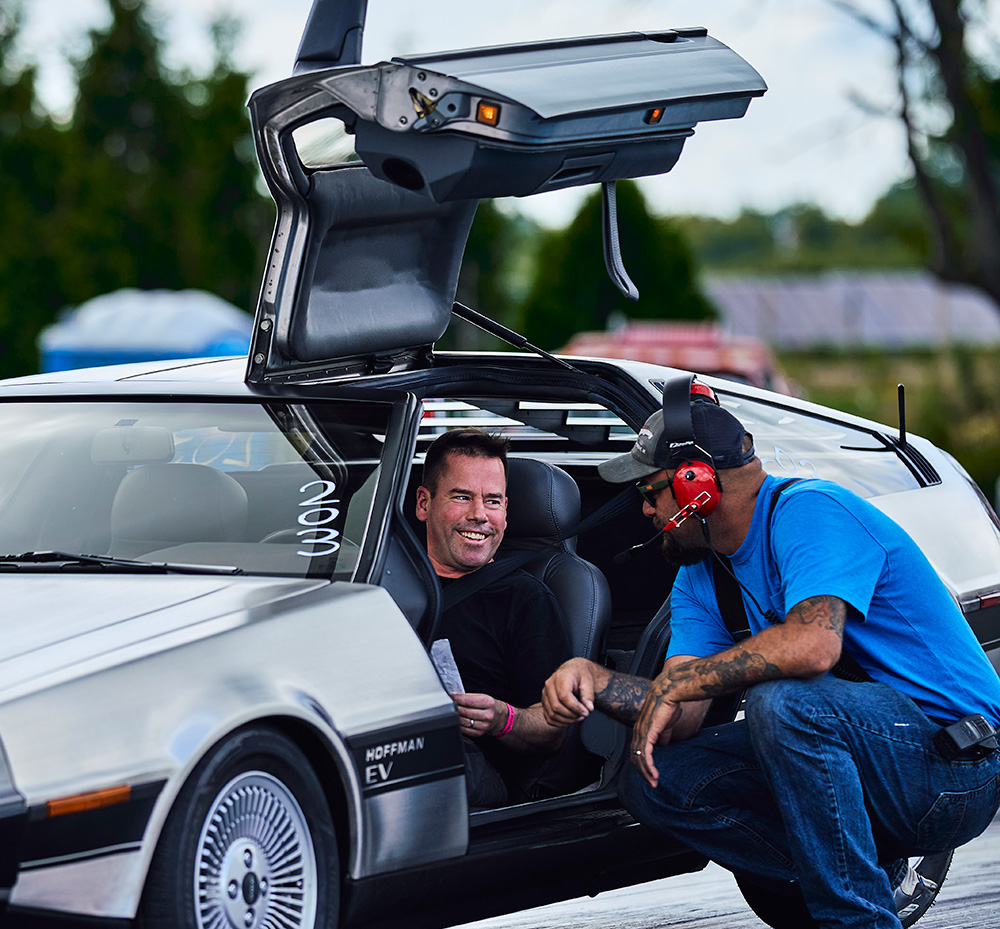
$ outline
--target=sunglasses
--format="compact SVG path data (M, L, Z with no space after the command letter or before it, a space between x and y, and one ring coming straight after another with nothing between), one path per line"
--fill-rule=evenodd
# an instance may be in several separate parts
M669 477L649 483L640 481L635 484L636 488L646 503L655 508L658 494L663 489L671 486L673 482L673 478Z

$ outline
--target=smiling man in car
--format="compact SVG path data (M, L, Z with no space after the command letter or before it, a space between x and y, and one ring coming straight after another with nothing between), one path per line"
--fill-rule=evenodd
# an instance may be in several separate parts
M552 592L540 581L524 571L514 569L444 611L437 636L448 640L468 692L452 694L460 714L465 743L471 805L478 808L532 799L545 790L541 780L549 760L565 740L565 729L546 722L539 699L547 676L572 654L562 614ZM507 439L476 429L458 429L441 434L429 448L416 498L416 515L427 527L427 554L445 589L492 562L506 530L507 492Z

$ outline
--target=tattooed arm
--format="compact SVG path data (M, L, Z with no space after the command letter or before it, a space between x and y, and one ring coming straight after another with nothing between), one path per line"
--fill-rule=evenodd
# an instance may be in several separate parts
M616 672L582 658L574 658L563 665L547 680L542 699L542 705L549 725L567 726L588 716L591 711L596 710L629 725L634 724L639 716L652 683L649 679ZM675 726L672 737L678 739L689 737L698 730L710 703L705 701L685 705L683 724ZM676 656L665 663L665 668L695 660L690 656Z
M630 725L637 719L651 685L650 680L619 673L583 658L573 658L559 667L547 680L542 695L542 706L547 720L551 725L568 726L583 719L596 709Z
M681 702L732 693L764 681L782 678L810 678L819 676L830 670L839 660L847 605L837 597L819 596L800 602L788 614L784 623L770 627L718 655L689 661L664 671L653 684L653 691L664 693L669 687L671 699Z
M840 657L846 610L845 602L833 596L817 596L798 603L788 614L784 623L769 627L718 655L677 663L670 662L652 684L633 732L632 761L651 785L656 786L658 773L652 761L652 746L667 743L682 719L681 704L736 692L761 682L784 678L814 678L829 671Z
M618 674L603 666L583 658L573 658L560 666L547 680L543 689L541 701L546 720L550 725L568 726L585 718L596 708L595 695L604 692L611 684L613 679L634 681L631 695L622 692L616 702L621 704L620 715L615 713L615 718L628 722L636 720L651 682Z

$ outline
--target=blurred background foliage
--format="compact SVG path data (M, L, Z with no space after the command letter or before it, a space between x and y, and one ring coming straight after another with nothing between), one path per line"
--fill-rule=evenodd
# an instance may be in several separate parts
M698 288L694 263L688 243L671 221L652 216L636 182L624 181L617 183L617 208L620 245L625 268L641 296L637 302L630 302L611 281L603 261L601 190L597 189L588 196L568 228L539 234L529 291L516 320L516 328L535 344L547 349L559 348L576 332L605 329L615 318L700 320L715 318L715 309Z
M0 0L0 180L3 191L0 227L0 377L37 371L36 335L62 308L119 288L204 288L245 309L253 306L274 214L272 203L257 190L258 172L245 105L250 75L235 70L229 54L238 32L234 23L220 19L213 28L216 58L208 74L171 73L162 62L160 43L141 0L107 0L114 18L106 29L89 33L89 52L74 64L78 92L76 105L66 120L47 113L36 99L34 68L19 64L16 53L22 6L10 0Z
M207 74L168 70L146 0L109 0L111 25L89 33L89 48L74 64L78 94L71 114L48 114L37 99L35 69L18 54L21 0L0 0L0 378L38 370L37 335L62 309L122 287L208 290L252 313L274 216L274 206L261 187L245 104L253 77L234 66L231 52L239 38L238 23L222 17L212 26L215 59ZM1000 177L1000 82L997 69L966 52L964 25L983 0L934 0L923 36L898 3L888 0L884 22L868 22L898 49L899 107L882 115L903 121L907 135L914 177L888 189L859 223L832 218L811 204L796 204L769 215L746 210L731 219L653 215L636 183L619 184L619 220L625 266L641 292L638 304L627 303L608 281L602 264L600 194L590 195L566 229L543 229L507 202L481 204L470 238L457 297L551 351L579 330L603 329L621 318L712 319L716 312L699 284L703 273L801 274L843 269L929 269L943 279L968 283L997 298L1000 274L1000 214L982 187ZM812 399L890 423L895 421L895 383L909 383L910 428L948 449L967 466L989 495L1000 466L1000 359L995 352L952 347L943 352L896 354L854 350L786 354L781 360L801 391ZM457 322L441 341L442 348L498 348L491 336ZM936 131L921 130L921 112L934 111ZM942 132L940 113L953 114Z

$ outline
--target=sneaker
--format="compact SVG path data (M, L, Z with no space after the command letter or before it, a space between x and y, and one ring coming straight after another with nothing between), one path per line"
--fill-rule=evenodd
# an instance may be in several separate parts
M913 866L908 864L905 872L899 884L894 887L894 899L898 916L901 922L911 915L917 913L921 913L928 908L936 896L940 886L919 873Z

